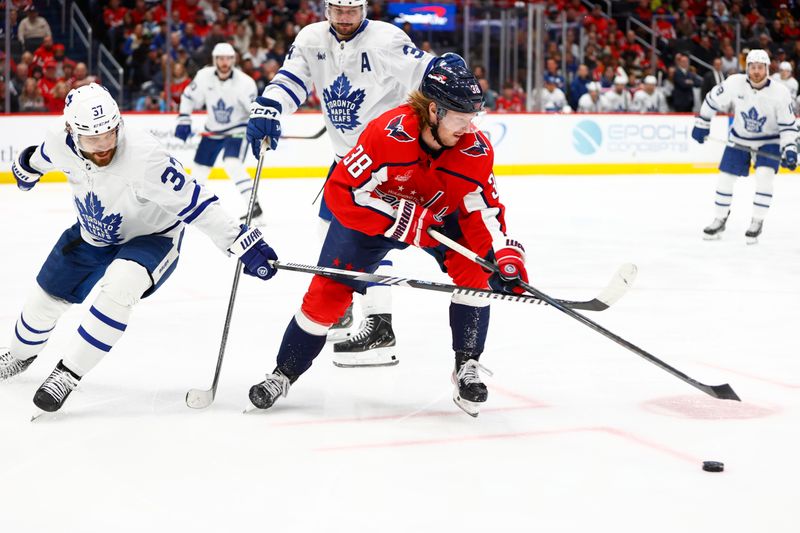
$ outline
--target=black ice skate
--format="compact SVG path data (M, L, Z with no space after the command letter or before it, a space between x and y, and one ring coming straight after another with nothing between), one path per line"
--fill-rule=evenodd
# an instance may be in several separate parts
M723 218L715 218L713 222L703 230L705 240L717 240L721 238L723 232L725 231L728 214Z
M36 356L26 360L21 360L11 356L9 348L0 348L0 380L5 380L24 372L36 358Z
M73 390L77 387L80 377L75 374L63 365L63 361L60 361L54 370L36 392L33 401L36 406L43 411L50 412L54 412L60 409L67 398Z
M367 316L362 323L359 332L347 340L334 345L333 363L337 366L346 368L353 367L390 366L398 364L396 352L396 342L391 323L391 314L376 314Z
M263 211L257 199L253 207L251 221L251 226L264 226L263 221L261 218L263 214ZM246 213L239 218L243 224L247 219L247 213Z
M479 372L483 372L490 376L492 372L480 364L468 354L456 353L456 366L451 377L455 387L453 395L454 403L471 416L477 417L481 406L487 399L488 395L488 391L485 385L480 379Z
M330 342L338 342L349 338L353 335L351 329L353 325L354 321L352 309L352 302L345 311L344 315L339 320L339 321L332 325L328 332L326 341Z
M267 374L265 380L251 387L249 394L249 399L254 406L259 409L267 409L271 407L280 396L287 397L291 382L289 378L276 368L273 374Z
M752 219L749 227L745 234L747 244L758 244L758 238L762 232L763 224L763 220Z

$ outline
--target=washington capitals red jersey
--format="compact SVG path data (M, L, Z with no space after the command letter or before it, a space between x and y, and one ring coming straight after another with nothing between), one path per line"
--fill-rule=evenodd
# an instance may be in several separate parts
M325 201L341 225L371 235L383 235L394 222L397 206L402 198L427 208L439 218L458 211L462 232L473 250L490 250L493 243L505 243L504 207L499 200L493 173L493 149L487 138L480 132L471 132L462 136L455 147L432 153L424 148L420 138L420 124L411 106L403 105L387 112L370 122L360 136L357 145L339 162L325 187Z

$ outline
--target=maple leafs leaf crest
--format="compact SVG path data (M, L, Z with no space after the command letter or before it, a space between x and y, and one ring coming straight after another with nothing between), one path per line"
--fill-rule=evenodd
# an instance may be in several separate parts
M105 209L95 193L89 191L82 202L76 197L74 200L81 219L82 226L89 233L99 242L110 244L116 244L120 242L119 230L122 220L121 214L113 213L105 216Z

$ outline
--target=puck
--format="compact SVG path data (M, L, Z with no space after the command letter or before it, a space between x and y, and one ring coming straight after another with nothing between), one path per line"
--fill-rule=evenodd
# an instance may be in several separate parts
M724 463L716 461L704 461L702 467L704 471L711 472L720 472L724 471Z

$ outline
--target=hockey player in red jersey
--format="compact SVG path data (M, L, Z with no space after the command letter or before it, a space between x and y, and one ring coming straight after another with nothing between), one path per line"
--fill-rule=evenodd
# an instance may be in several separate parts
M373 273L388 251L417 245L431 254L457 285L521 293L517 281L527 281L523 247L505 234L504 209L496 190L493 173L493 149L487 138L472 127L472 121L483 106L483 94L475 77L464 67L435 66L423 79L420 89L411 93L407 104L388 111L372 121L361 135L358 143L339 163L325 187L325 199L334 216L317 265ZM365 282L342 282L315 275L301 305L286 330L273 373L250 389L250 400L257 408L268 409L306 371L325 344L327 331L351 302L353 291L365 292ZM454 294L450 307L450 323L455 354L454 401L469 414L476 417L488 394L478 372L485 369L477 362L483 350L489 322L488 300ZM504 276L488 274L476 264L442 246L427 233L432 227L496 262Z

